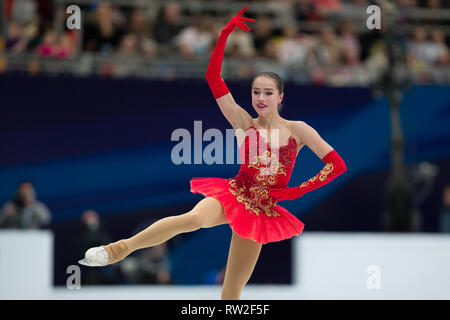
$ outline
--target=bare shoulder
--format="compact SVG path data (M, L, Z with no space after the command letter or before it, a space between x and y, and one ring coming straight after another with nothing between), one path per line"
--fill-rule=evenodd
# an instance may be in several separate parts
M230 124L232 125L232 126L235 131L239 129L244 130L244 131L250 127L254 125L254 120L249 114L243 113L242 112L241 117L237 118L235 122Z
M309 126L305 121L297 120L291 120L289 121L293 129L301 130L308 126Z
M254 125L254 121L252 117L248 116L241 119L240 118L241 121L237 124L233 125L233 129L235 133L237 140L238 145L240 149L240 147L244 141L245 140L246 132L247 129Z
M291 128L292 136L300 143L298 144L304 145L304 138L305 132L306 132L310 129L312 129L306 122L298 120L290 120L289 123Z
M231 93L229 93L217 99L215 99L221 111L225 117L234 129L244 129L252 122L252 118L248 112L236 103Z
M255 118L254 120L251 116L249 117L244 117L242 124L243 129L246 129L252 126L254 126L255 122Z
M298 138L302 145L308 146L321 160L326 154L335 149L324 140L316 130L304 121L292 121L291 129L293 134L296 139Z

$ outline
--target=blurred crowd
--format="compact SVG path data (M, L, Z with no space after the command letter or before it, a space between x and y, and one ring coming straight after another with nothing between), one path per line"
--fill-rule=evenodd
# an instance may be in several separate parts
M42 57L65 59L87 53L95 53L128 61L124 69L110 64L103 65L98 72L110 75L127 73L127 67L133 68L132 59L136 57L153 61L163 59L185 61L208 60L222 27L236 13L230 11L228 15L212 10L199 10L195 13L180 4L184 2L160 2L148 1L147 7L118 6L105 1L94 1L90 6L81 6L82 18L82 32L65 28L55 30L55 12L52 0L6 0L2 13L6 17L0 43L0 51L14 54L32 53ZM280 2L288 9L289 17L280 17L294 23L279 24L280 18L266 10L259 14L249 10L246 16L257 20L250 24L252 32L234 32L227 41L226 57L250 61L259 58L277 63L285 67L302 67L314 70L313 77L319 81L324 71L344 66L351 68L369 64L376 70L380 63L386 63L386 49L382 37L385 29L361 32L360 24L365 26L365 21L356 21L335 14L360 9L365 10L370 3L366 0L285 0ZM438 26L450 24L450 17L445 20L422 20L414 24L405 17L401 23L411 23L411 31L402 37L406 63L414 72L449 65L449 35L444 33ZM423 7L449 9L449 2L440 0L397 0L398 8ZM307 31L298 26L322 22L317 30ZM270 7L275 1L247 1L250 5L259 4ZM4 57L0 63L0 72L7 69L7 61ZM245 75L246 68L237 71ZM224 1L212 1L219 4ZM66 19L68 14L63 12Z
M19 229L37 229L47 227L51 220L51 214L47 206L43 203L37 200L36 193L34 186L30 181L22 181L19 185L14 194L13 198L4 204L0 211L0 228Z

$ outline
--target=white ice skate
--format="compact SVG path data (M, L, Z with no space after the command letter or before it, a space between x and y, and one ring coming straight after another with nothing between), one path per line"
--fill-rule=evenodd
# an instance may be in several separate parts
M102 247L95 247L88 249L85 254L85 258L79 261L78 263L82 265L94 267L97 266L106 266L108 263L109 259L107 251Z

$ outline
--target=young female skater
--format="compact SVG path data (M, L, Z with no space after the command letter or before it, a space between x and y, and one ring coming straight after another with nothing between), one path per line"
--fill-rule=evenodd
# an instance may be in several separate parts
M268 72L256 76L252 83L252 105L259 116L254 120L244 109L237 105L221 76L222 61L227 38L237 26L245 32L251 30L243 21L255 21L242 17L247 5L229 22L221 32L207 69L206 80L221 111L235 130L241 155L245 158L236 177L228 179L200 177L190 180L191 192L204 194L205 198L197 203L191 211L183 214L167 217L157 221L144 230L132 237L103 246L89 249L80 263L90 266L103 266L120 261L136 250L157 245L168 240L178 234L228 223L232 230L232 236L221 295L222 299L239 299L243 288L252 274L263 244L290 238L301 233L304 227L303 223L285 209L277 204L278 200L292 200L331 181L346 170L346 164L333 148L322 139L316 131L304 122L283 119L279 114L279 107L284 96L282 80L275 74ZM293 188L287 187L298 152L305 144L326 164L318 174L307 181ZM279 132L278 148L273 147L270 131ZM257 152L246 152L255 147ZM249 139L252 135L258 139L256 141Z

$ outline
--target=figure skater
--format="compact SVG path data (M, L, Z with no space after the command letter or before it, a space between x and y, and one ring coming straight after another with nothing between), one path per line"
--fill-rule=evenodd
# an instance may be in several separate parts
M257 75L253 80L251 87L252 105L258 116L255 120L236 103L221 76L222 63L226 41L236 26L245 32L252 30L244 23L255 21L241 16L247 8L247 5L222 29L206 72L206 80L221 111L236 132L242 132L246 134L236 134L241 155L248 157L248 161L241 161L240 169L236 177L227 179L208 177L198 177L190 180L190 192L203 194L205 198L198 202L190 212L160 219L141 232L130 238L87 250L84 259L79 262L89 266L105 266L122 260L136 250L158 245L181 233L191 232L203 228L208 228L228 223L232 231L232 235L221 296L225 300L239 299L243 288L251 277L263 244L287 239L300 234L304 228L304 224L284 208L278 205L277 201L296 199L306 193L328 183L346 170L345 163L335 150L321 138L315 130L303 121L294 121L283 119L279 114L279 108L284 97L282 80L276 74L268 72ZM326 164L317 175L295 187L287 187L298 152L305 144ZM267 139L271 130L279 133L278 148L272 150L272 140ZM277 170L271 173L262 172L275 164ZM259 150L252 157L248 150L255 147ZM256 143L250 140L251 133L258 138Z

